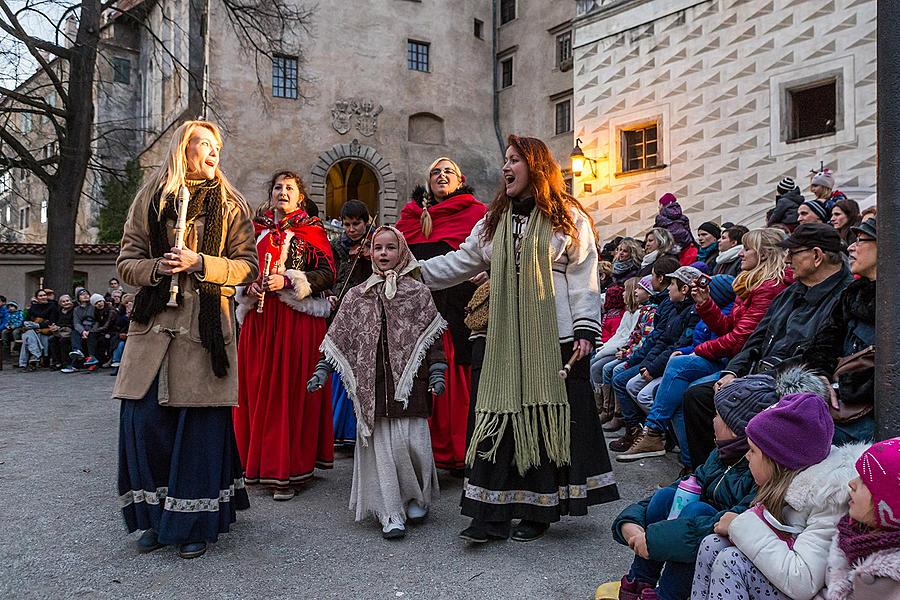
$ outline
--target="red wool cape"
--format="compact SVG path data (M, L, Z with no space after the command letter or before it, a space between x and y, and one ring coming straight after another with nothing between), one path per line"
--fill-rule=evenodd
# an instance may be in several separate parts
M308 393L306 383L319 358L319 347L326 333L326 320L296 310L281 300L277 293L267 293L262 315L251 309L242 324L238 350L239 406L233 409L235 436L247 483L283 488L295 486L312 477L315 468L331 468L333 464L333 427L330 383L318 392ZM290 249L284 242L284 232L288 229L299 239L322 251L331 260L331 251L324 230L307 222L288 224L276 228L267 228L257 223L257 248L261 267L267 252L272 254L273 271L281 256Z
M409 245L439 242L447 242L455 251L471 232L475 224L485 215L487 207L470 194L459 194L432 206L428 209L433 222L433 233L427 238L423 235L420 219L424 209L412 200L404 206L396 226L403 234Z

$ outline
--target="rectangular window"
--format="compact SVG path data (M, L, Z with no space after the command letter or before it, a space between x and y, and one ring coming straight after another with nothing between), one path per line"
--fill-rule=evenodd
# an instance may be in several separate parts
M22 113L22 133L26 134L31 132L33 127L33 117L31 113Z
M483 28L484 22L476 18L474 21L474 35L476 38L483 39Z
M6 200L10 195L11 190L12 186L12 179L11 175L9 171L4 171L0 176L0 200Z
M821 81L801 87L787 90L788 115L790 120L787 141L791 142L823 136L832 135L836 132L837 114L837 79L832 78L825 81Z
M656 123L640 128L622 131L621 145L622 151L622 172L631 172L657 167L659 154L658 149L658 127Z
M30 207L24 207L19 209L19 229L22 230L29 228L30 224Z
M131 66L131 61L127 58L113 57L112 61L113 73L113 81L117 83L130 84Z
M509 57L501 61L501 89L507 88L513 85L513 58Z
M572 131L572 99L568 99L555 104L555 134L560 134Z
M5 208L5 221L7 224L11 222L11 208L8 204Z
M41 223L46 223L48 219L48 201L44 199L41 203L41 212L40 216L41 220Z
M556 53L557 67L562 71L566 71L572 68L573 64L572 35L571 31L557 35L556 41Z
M426 42L408 40L407 51L407 57L408 69L423 72L429 72L430 58L429 54L430 48L430 44Z
M516 0L501 0L500 5L500 25L510 22L516 18Z
M273 59L272 84L273 92L272 90L273 97L292 99L297 99L298 95L298 59L294 57L275 55Z

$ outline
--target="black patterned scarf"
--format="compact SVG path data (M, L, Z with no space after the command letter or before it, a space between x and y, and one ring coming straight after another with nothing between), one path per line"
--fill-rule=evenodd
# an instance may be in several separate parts
M223 192L217 180L188 181L190 196L187 217L188 223L205 214L204 233L199 252L209 256L220 256L220 248L224 227L224 203ZM221 286L204 281L199 283L199 331L202 345L209 353L214 374L219 378L227 376L229 364L225 349L225 342L222 330L220 307ZM149 206L148 214L151 254L153 258L160 258L171 249L167 233L167 221L177 221L174 199L171 195L160 214L160 194L158 193ZM162 276L156 285L142 287L136 296L131 318L138 323L145 324L165 309L168 302L171 276ZM179 287L178 305L183 307L183 291Z

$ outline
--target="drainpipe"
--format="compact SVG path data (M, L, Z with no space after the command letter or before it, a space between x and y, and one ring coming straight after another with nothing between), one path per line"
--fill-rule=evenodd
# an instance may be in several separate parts
M900 253L900 223L897 219L900 214L900 200L895 193L900 185L900 163L892 159L900 150L900 39L891 34L900 23L900 3L895 0L877 0L877 123L877 197L879 245L877 272L881 284L876 287L877 295L876 309L880 327L876 327L875 401L876 439L881 440L900 435L900 338L896 321L893 316L900 299L900 289L896 286L900 278L900 262L895 259Z
M494 129L500 151L501 156L505 154L506 147L501 130L500 123L499 92L499 77L497 60L498 44L498 0L492 0L492 66L493 102L492 107Z

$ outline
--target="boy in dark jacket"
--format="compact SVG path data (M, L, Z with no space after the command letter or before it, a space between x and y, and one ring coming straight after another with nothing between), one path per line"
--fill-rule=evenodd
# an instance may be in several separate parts
M626 384L626 392L620 400L622 410L626 423L626 431L640 431L632 440L629 446L623 444L610 445L610 449L617 452L627 452L629 460L665 454L664 433L646 429L640 430L641 423L644 419L644 412L637 403L637 395L646 387L650 385L656 386L661 379L667 363L673 352L692 340L694 328L700 319L690 295L690 286L702 273L694 267L680 267L673 272L667 273L669 281L669 299L676 310L664 326L656 326L655 331L661 331L652 348L648 350L639 366L638 371ZM640 452L632 452L636 446L640 446Z
M776 189L776 204L774 209L768 213L766 226L771 227L778 225L784 225L791 231L798 225L798 210L804 199L799 188L792 177L784 177L778 185Z
M626 600L638 600L645 589L656 590L656 597L664 599L687 599L690 595L695 560L703 537L715 532L720 518L729 519L746 510L754 500L757 490L745 455L748 449L745 427L751 417L778 401L775 381L770 375L752 375L717 393L715 400L717 415L714 424L716 435L716 448L692 476L702 490L699 498L685 506L676 519L668 518L680 480L627 508L613 521L612 532L616 541L631 548L635 556L628 574L622 578L618 598ZM596 597L614 597L601 588Z

